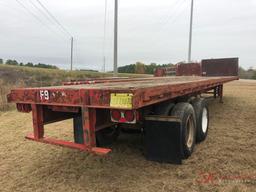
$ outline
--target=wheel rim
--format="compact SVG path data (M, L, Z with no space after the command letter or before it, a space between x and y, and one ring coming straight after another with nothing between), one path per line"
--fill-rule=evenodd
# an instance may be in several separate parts
M191 148L193 144L194 140L194 126L193 117L194 116L190 115L187 120L186 125L187 132L186 137L186 144L188 148Z
M203 133L206 133L208 128L208 112L207 108L204 108L202 114L202 129Z

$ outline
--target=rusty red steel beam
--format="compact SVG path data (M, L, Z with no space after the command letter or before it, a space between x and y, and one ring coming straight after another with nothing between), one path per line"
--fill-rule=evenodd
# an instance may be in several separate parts
M105 155L111 152L111 149L106 148L94 147L90 148L85 146L86 145L80 144L75 144L77 143L62 140L58 140L53 138L44 137L39 139L35 137L35 135L31 133L32 134L28 134L25 138L31 140L47 144L57 145L59 146L66 147L79 150L84 151L90 152L99 155Z
M141 86L135 86L125 87L125 83L119 87L110 87L113 85L118 85L119 82L113 82L109 84L102 84L102 86L96 87L91 87L86 85L80 86L44 87L46 88L27 88L13 89L7 98L9 102L13 102L20 103L62 106L84 107L95 108L114 108L110 106L110 97L111 93L133 93L132 109L136 109L163 101L190 94L196 92L201 92L233 80L237 80L239 77L228 77L200 78L193 80L189 80L184 82L180 81L175 82L178 78L163 77L165 78L142 78L137 80L131 79L127 79L123 82L131 82L131 84L138 82ZM169 81L159 85L157 84L147 85L143 88L143 84L151 80L158 80L156 79ZM49 90L49 100L42 99L39 92L43 90Z
M91 147L96 147L96 141L95 136L96 128L96 110L91 108L84 107L82 110L83 129L84 137L84 141L86 146Z
M230 78L210 80L206 82L204 81L198 81L191 83L183 83L176 86L169 85L142 89L139 90L136 95L139 98L134 98L133 105L139 108L150 105L167 100L176 98L180 96L183 96L195 93L202 93L217 86L221 86L225 83L233 80L237 80L239 78L237 77L228 77Z
M82 120L83 132L84 142L83 144L79 144L72 142L50 138L46 137L44 134L44 126L47 122L46 121L46 114L44 114L44 110L46 110L43 105L32 104L31 106L32 110L33 126L33 134L30 134L25 137L28 139L33 140L39 142L50 144L58 145L71 148L77 149L94 153L103 155L108 153L111 152L111 149L104 148L100 148L96 147L96 138L95 134L96 130L96 109L88 108L86 107L82 108Z

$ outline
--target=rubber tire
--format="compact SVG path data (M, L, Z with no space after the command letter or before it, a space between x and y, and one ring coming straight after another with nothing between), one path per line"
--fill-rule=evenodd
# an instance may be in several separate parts
M114 125L114 126L100 130L96 132L96 142L98 147L101 147L108 146L114 143L117 139L120 133L120 128L116 125Z
M182 136L182 153L183 159L187 159L188 157L192 155L195 146L196 136L196 126L195 113L192 105L188 103L182 102L175 105L171 113L172 116L176 116L177 117L181 120ZM187 120L190 115L192 115L193 119L194 128L193 131L193 138L191 147L188 147L186 142L187 130Z
M209 123L209 112L208 105L206 100L201 98L196 98L198 99L194 99L191 103L194 109L196 117L196 142L198 143L204 141L206 138L208 133ZM207 125L207 129L205 133L203 130L202 125L202 121L203 109L206 108L207 112L207 116L208 120Z

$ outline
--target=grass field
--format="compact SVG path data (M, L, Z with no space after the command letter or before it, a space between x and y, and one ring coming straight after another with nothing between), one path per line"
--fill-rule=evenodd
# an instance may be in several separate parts
M208 137L206 141L197 145L192 157L185 161L181 166L151 162L144 159L142 152L142 138L138 135L122 135L113 146L113 151L109 156L100 157L74 150L29 141L24 139L25 135L32 130L31 114L26 114L10 111L0 114L0 191L43 191L94 191L114 191L119 192L140 191L144 192L173 191L177 192L192 191L221 191L226 192L255 191L256 187L256 131L255 127L256 123L256 82L239 80L226 85L224 91L224 104L220 104L217 100L212 102L210 106L210 128ZM47 134L58 136L69 139L72 131L70 120L47 126Z

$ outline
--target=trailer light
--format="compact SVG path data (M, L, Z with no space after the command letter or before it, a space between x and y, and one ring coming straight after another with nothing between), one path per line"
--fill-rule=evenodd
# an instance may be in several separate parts
M116 121L119 121L121 117L121 112L118 110L112 110L111 113L112 118Z
M130 110L129 111L125 111L124 116L127 121L130 122L134 121L134 116L135 118L134 113L134 112Z

